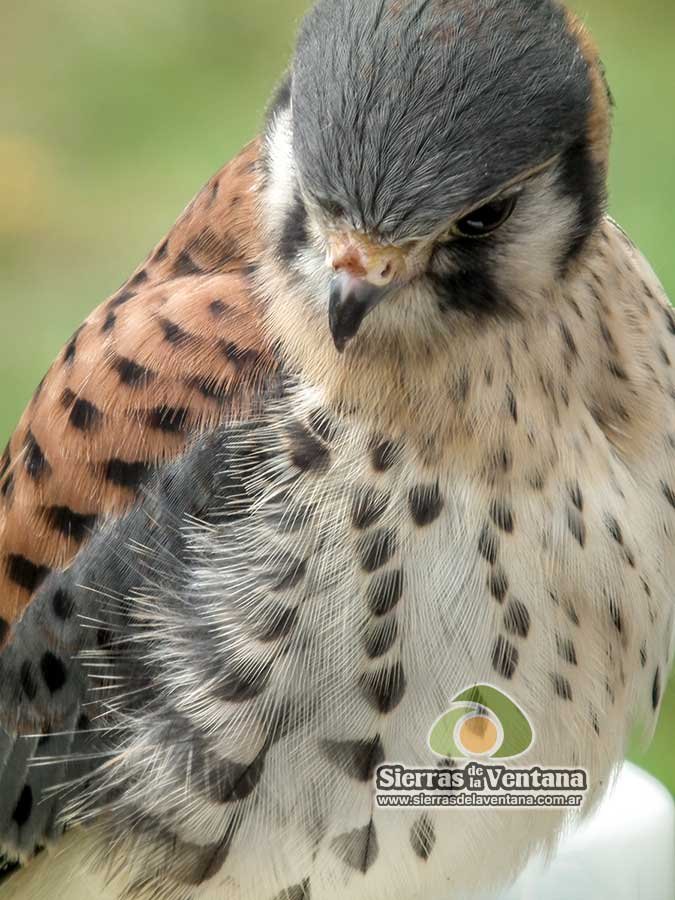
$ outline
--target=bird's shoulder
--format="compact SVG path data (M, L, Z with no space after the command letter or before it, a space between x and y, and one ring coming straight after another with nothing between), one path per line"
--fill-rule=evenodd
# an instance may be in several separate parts
M100 305L75 332L45 376L8 443L0 468L0 646L11 642L12 629L49 573L68 564L104 519L130 509L151 473L182 453L196 435L228 421L245 418L278 375L277 361L264 333L261 308L251 284L260 251L256 219L259 142L254 142L213 177L143 264L117 293Z

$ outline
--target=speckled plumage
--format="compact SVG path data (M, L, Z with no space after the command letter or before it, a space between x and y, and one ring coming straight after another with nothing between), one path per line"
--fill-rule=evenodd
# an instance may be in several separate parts
M420 814L375 808L372 773L382 760L437 764L426 742L431 725L461 688L488 681L509 691L533 720L537 740L524 759L536 765L585 766L592 782L587 812L603 793L623 755L630 728L654 726L671 659L675 554L675 318L651 269L603 208L610 110L597 55L584 31L551 2L323 0L304 26L295 71L272 103L263 142L252 145L203 192L144 268L69 344L12 439L5 486L4 552L50 568L1 596L7 628L0 693L0 844L12 857L56 841L64 821L78 827L66 837L64 860L77 870L96 857L109 877L108 896L208 900L380 900L380 898L459 897L506 884L538 847L552 847L567 820L564 811L429 811ZM405 163L406 191L418 198L417 227L431 216L430 232L405 249L406 279L361 324L342 353L336 353L326 315L332 274L325 257L335 232L363 234L386 248L373 187L393 170L349 149L347 123L369 111L359 90L351 102L338 105L330 89L348 99L356 61L382 118L372 127L372 150L407 95L396 98L385 78L369 80L365 42L401 40L408 64L422 71L437 51L408 38L431 28L451 54L474 63L481 52L501 50L515 86L542 66L541 48L568 47L556 57L574 76L558 131L545 132L529 157L520 131L505 135L501 178L520 191L512 216L493 235L474 241L446 236L442 214L458 219L484 191L428 205L429 173L451 161L485 120L471 105L496 103L495 71L465 108L450 65L442 86L454 128L447 158ZM345 68L324 96L321 143L312 146L293 138L307 128L304 86L332 41ZM41 855L11 883L18 897L56 890L65 869ZM134 464L140 477L126 487L111 476ZM363 17L348 30L338 25L348 11ZM60 513L61 506L93 518L90 523Z

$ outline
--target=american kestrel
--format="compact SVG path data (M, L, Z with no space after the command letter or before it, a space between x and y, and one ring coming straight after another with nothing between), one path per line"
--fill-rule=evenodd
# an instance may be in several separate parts
M552 848L570 816L564 809L385 809L376 805L373 772L385 761L435 768L440 763L428 744L429 729L467 685L493 684L528 712L536 737L523 763L587 769L590 810L612 778L635 722L653 729L670 665L675 574L675 318L653 271L605 210L611 103L597 49L579 21L553 0L319 0L301 28L293 64L270 106L263 135L213 178L129 281L77 330L43 380L3 456L1 521L0 844L7 858L27 865L9 878L8 896L65 898L99 865L93 896L208 900L368 900L472 896L509 882L536 849Z

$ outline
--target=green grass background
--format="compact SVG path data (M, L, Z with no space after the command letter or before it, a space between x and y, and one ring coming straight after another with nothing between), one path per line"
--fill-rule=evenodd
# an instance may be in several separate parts
M0 425L0 443L9 434L47 366L82 318L123 280L170 225L203 182L256 133L268 97L291 52L294 31L307 3L297 0L0 0ZM669 0L575 0L574 7L595 31L617 103L611 185L611 211L647 254L671 296L675 296L675 2ZM675 687L670 686L654 742L646 754L636 751L634 757L675 791Z

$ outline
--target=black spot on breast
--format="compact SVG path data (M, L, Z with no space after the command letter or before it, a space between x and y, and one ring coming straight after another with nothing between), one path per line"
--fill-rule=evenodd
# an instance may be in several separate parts
M285 889L274 898L274 900L311 900L311 895L310 880L306 878L302 883L297 884Z
M272 590L278 592L286 590L291 590L296 587L302 582L306 575L307 569L307 561L302 559L289 558L280 569L280 570L272 575L272 579L273 585Z
M271 670L269 664L262 664L253 660L243 660L234 665L227 668L225 672L220 674L217 692L220 699L229 702L239 703L248 701L260 695L265 689L269 680Z
M36 481L42 477L51 473L51 469L42 450L33 433L29 430L26 437L25 448L24 466L30 478Z
M293 262L301 251L308 243L309 239L307 210L300 194L296 192L292 205L286 214L284 221L281 237L278 244L278 253L282 260L289 264Z
M140 384L146 385L150 383L155 376L149 369L125 357L117 357L113 365L119 376L121 383L134 388Z
M488 525L485 525L481 531L478 542L478 549L481 556L491 565L496 565L499 551L499 542L497 537Z
M163 334L164 340L168 343L175 346L186 346L192 342L193 336L178 325L165 317L160 317L158 321Z
M551 676L554 690L557 696L562 699L568 701L572 701L572 690L571 685L568 679L556 673Z
M262 751L250 765L229 762L225 762L214 772L209 774L212 783L211 796L215 802L223 804L235 802L243 800L250 796L260 782L264 769L266 753Z
M668 484L662 481L661 485L661 489L664 496L668 503L675 509L675 490Z
M183 249L174 262L172 269L172 275L177 278L201 274L201 269L196 263L190 254L187 249Z
M440 492L438 484L428 486L418 486L412 489L409 494L408 501L411 515L415 524L419 527L424 527L432 523L439 517L444 506L444 500Z
M64 588L59 588L54 593L52 599L52 607L55 616L63 621L70 619L75 611L75 602L68 592Z
M495 500L491 503L490 510L490 515L493 522L500 530L508 533L512 533L514 529L514 516L510 506L505 500Z
M357 551L361 567L367 573L375 572L390 561L396 552L397 547L394 533L385 529L380 529L365 536L358 542Z
M319 473L326 470L330 462L330 451L328 447L300 423L296 422L289 426L287 430L289 441L290 458L293 465L303 472Z
M136 491L154 470L150 463L143 461L134 461L130 462L115 458L112 458L103 464L103 469L104 477L110 482L121 487Z
M331 846L336 855L350 868L365 875L376 861L379 851L376 829L372 818L366 826L338 836L332 841Z
M19 828L23 827L28 821L31 815L33 804L33 797L31 785L26 784L22 789L12 815L13 820Z
M19 554L11 554L7 556L6 567L7 575L13 583L30 592L34 592L50 572L50 567L37 564L28 559L24 556Z
M660 670L657 666L652 685L652 692L651 697L653 710L656 710L659 705L661 697L661 681Z
M509 584L507 576L505 572L501 567L497 567L491 573L488 581L491 594L500 604L504 601L509 589Z
M9 634L10 630L10 626L8 621L4 617L0 616L0 648L1 648Z
M504 625L506 630L509 634L518 636L525 639L529 633L531 622L530 615L526 606L521 602L517 600L510 600L504 616Z
M613 624L619 634L622 634L624 629L622 612L620 604L616 598L612 597L609 604L610 614Z
M308 424L311 430L322 440L327 444L331 443L335 437L336 427L327 411L320 408L311 412L308 418Z
M383 621L375 624L367 630L364 641L364 646L366 654L370 659L377 659L389 652L396 642L398 635L398 627L395 619L387 619Z
M379 576L372 580L368 586L366 593L366 599L371 612L376 616L383 616L390 612L399 603L403 589L403 572L399 570L393 570Z
M383 441L374 445L371 450L371 462L375 471L379 473L384 473L393 467L400 457L400 449L398 445L391 441Z
M20 681L23 693L29 701L33 701L37 694L37 684L33 672L33 665L27 660L22 663L20 670Z
M66 669L61 659L51 652L47 651L43 655L40 662L40 667L43 679L50 693L54 694L65 685L67 678L67 674Z
M359 741L333 741L327 740L322 742L322 749L332 763L349 777L359 782L366 783L372 781L376 769L385 759L384 749L379 736L371 740Z
M406 681L402 664L398 662L392 666L373 672L364 673L358 681L366 699L372 707L382 714L388 714L399 705L405 693Z
M432 821L427 815L422 815L412 826L410 834L410 841L413 851L417 857L424 861L428 860L436 842L436 836L434 827Z
M167 433L179 433L183 431L187 428L189 417L189 411L185 408L176 408L162 405L154 408L147 411L145 418L146 423L149 428Z
M576 666L578 663L576 650L573 641L569 639L563 639L558 635L556 638L556 642L558 654L568 664Z
M98 518L96 514L84 514L78 513L65 506L53 506L42 510L48 524L67 538L80 543L90 534L96 523Z
M606 523L609 533L618 544L623 545L623 537L622 530L619 523L614 516L608 514L606 517Z
M516 647L500 635L496 640L493 646L492 661L493 667L497 673L506 679L511 679L515 673L518 665L519 657L519 653Z
M103 418L102 414L98 408L92 403L82 398L77 397L70 389L65 389L61 397L61 402L64 409L69 410L69 421L72 427L79 431L86 432L95 430L101 425Z
M575 509L569 509L567 518L568 528L582 549L585 545L586 541L586 529L585 524L580 514Z
M514 423L518 424L518 407L515 395L511 387L507 387L506 396L507 406L511 417Z
M359 530L365 530L377 523L387 509L390 497L388 493L379 492L373 489L362 489L357 494L354 500L352 511L352 525Z
M573 482L568 485L568 493L571 501L574 506L579 512L583 512L584 506L584 501L582 492L578 482Z

